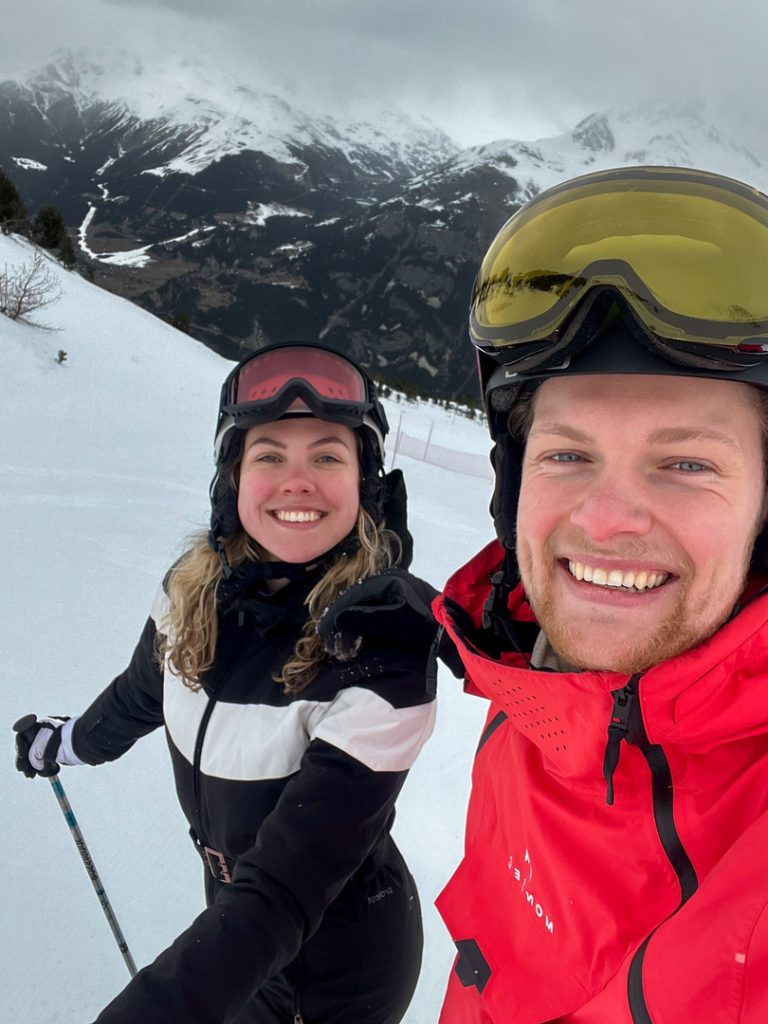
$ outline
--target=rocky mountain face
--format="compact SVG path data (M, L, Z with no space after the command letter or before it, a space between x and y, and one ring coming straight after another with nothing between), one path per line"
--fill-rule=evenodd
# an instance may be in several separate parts
M164 317L187 316L190 335L233 359L268 341L317 338L354 355L386 381L403 382L423 394L474 398L474 356L465 329L467 304L478 261L497 229L527 198L560 180L598 168L633 163L668 163L706 167L768 187L768 155L727 139L694 108L649 106L624 114L592 114L564 136L531 143L507 140L463 151L440 131L389 112L365 123L306 115L278 97L239 88L222 96L197 77L192 91L179 88L179 76L169 71L160 87L147 88L147 72L137 65L123 94L109 88L102 68L65 56L26 81L0 83L0 164L15 182L31 212L47 202L59 206L76 242L79 258L97 283Z

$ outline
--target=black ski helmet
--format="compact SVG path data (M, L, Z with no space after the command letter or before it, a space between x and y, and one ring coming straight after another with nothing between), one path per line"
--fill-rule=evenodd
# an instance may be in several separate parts
M514 214L501 228L484 257L475 282L470 307L470 337L476 349L480 384L494 446L491 455L496 481L491 506L496 531L505 551L505 586L513 586L519 576L515 555L515 525L525 442L509 434L509 416L521 397L552 376L609 373L679 375L740 381L768 389L768 196L745 184L710 172L674 167L639 166L601 171L572 179L539 194ZM752 563L768 570L768 547L764 533L756 543Z
M361 504L377 524L382 520L385 491L384 460L384 440L389 430L386 415L371 378L347 356L318 343L297 341L269 345L246 357L233 368L222 386L214 445L215 472L210 488L211 512L210 544L219 553L225 573L228 569L223 542L241 529L237 508L237 493L234 477L246 431L256 425L295 415L313 417L344 424L354 429L360 440L360 484Z

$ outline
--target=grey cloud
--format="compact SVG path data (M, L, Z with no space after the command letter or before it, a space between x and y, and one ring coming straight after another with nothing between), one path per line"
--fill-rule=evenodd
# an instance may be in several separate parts
M536 5L506 0L420 0L390 0L386 3L355 0L224 0L92 0L40 1L49 17L38 17L40 44L120 38L121 44L141 47L148 39L167 36L170 46L218 52L229 67L261 85L270 83L330 105L360 96L428 115L468 143L506 136L529 137L565 130L590 111L631 105L653 96L709 96L734 113L750 113L759 122L768 104L763 43L768 34L768 6L757 0L733 0L728 6L709 0L582 0L539 0ZM0 31L0 45L17 37L17 48L29 54L29 27L18 11Z

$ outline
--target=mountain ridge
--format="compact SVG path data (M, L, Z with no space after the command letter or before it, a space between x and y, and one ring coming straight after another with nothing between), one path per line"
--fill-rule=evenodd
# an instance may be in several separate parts
M306 112L275 93L262 93L227 76L217 83L208 68L197 69L196 88L210 93L190 91L188 70L165 66L155 79L127 56L111 73L81 55L65 54L23 82L0 82L0 159L30 208L50 201L60 207L95 282L166 318L187 317L193 337L232 359L264 343L291 338L319 338L350 353L385 376L422 393L461 399L474 397L474 361L465 333L466 307L479 259L498 228L524 201L561 180L601 168L636 163L700 166L768 188L768 149L757 135L745 141L710 119L706 104L690 100L647 102L625 112L595 111L563 135L531 141L505 139L463 149L442 132L392 110L375 120Z

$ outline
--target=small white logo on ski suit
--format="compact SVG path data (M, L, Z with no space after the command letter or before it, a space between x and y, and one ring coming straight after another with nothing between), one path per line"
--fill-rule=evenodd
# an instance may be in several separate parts
M525 901L537 918L541 920L543 925L550 934L554 934L554 923L535 896L531 888L533 869L529 852L526 848L524 856L523 868L516 866L514 856L509 856L507 867L512 873L515 880L519 885Z

